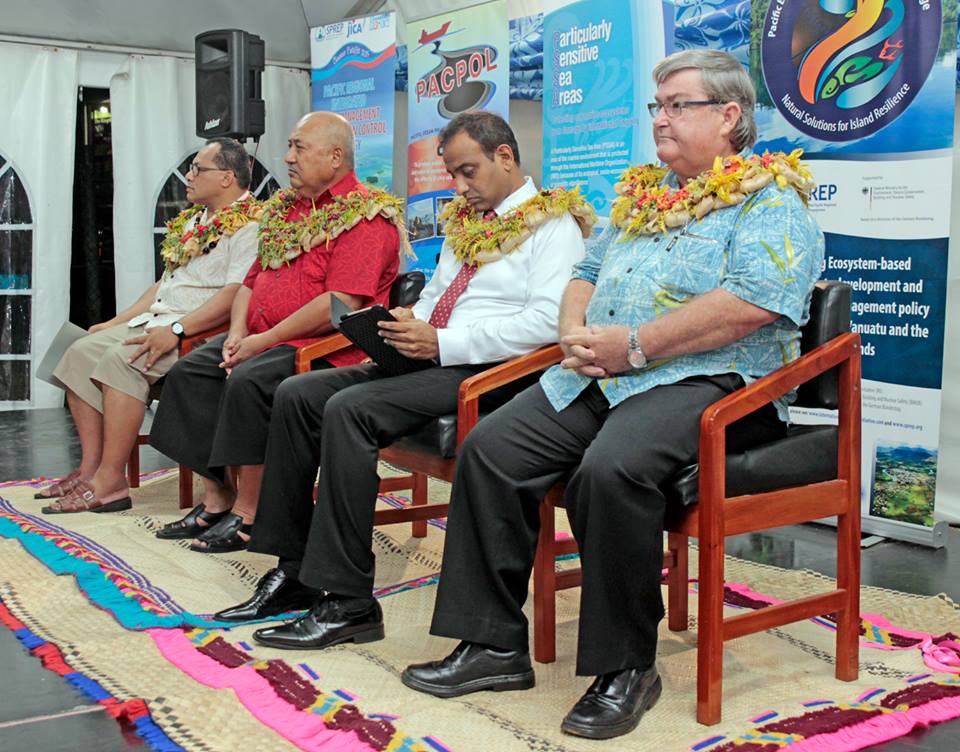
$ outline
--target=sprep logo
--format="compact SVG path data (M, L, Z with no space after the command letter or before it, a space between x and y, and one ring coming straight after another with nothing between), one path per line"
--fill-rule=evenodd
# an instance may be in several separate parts
M765 19L761 49L763 74L771 98L782 115L799 130L814 137L831 141L849 141L872 134L900 116L923 86L936 58L943 19L940 0L772 0Z

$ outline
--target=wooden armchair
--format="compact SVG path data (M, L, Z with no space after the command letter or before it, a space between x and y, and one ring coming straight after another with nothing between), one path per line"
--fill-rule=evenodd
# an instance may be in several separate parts
M381 479L379 489L381 493L403 490L411 490L411 506L403 509L376 510L374 517L375 526L411 521L413 537L426 537L428 520L446 516L449 503L428 504L428 477L433 477L450 482L453 478L455 457L461 443L479 419L481 397L502 388L509 387L524 377L532 375L555 362L551 356L544 357L552 348L543 349L498 365L463 381L459 389L457 414L436 418L415 434L402 438L380 451L380 458L409 474ZM340 333L297 350L296 373L309 372L314 361L350 344ZM391 305L413 305L423 288L423 275L419 271L399 276L391 295ZM419 287L406 277L419 274Z
M179 358L185 356L214 336L224 332L230 327L225 323L192 336L184 337L178 345ZM140 433L138 436L127 463L127 475L129 488L139 488L139 448L149 442L149 434ZM193 508L192 470L180 464L179 469L179 490L180 508ZM151 402L160 398L164 379L160 378L151 385L149 396Z
M399 509L377 510L374 516L375 526L411 521L413 537L426 537L427 520L446 517L449 503L428 504L428 478L433 477L449 482L453 480L456 454L464 439L480 418L480 401L483 396L512 385L524 377L533 375L557 361L553 353L555 347L551 346L502 363L463 381L459 386L457 414L436 418L415 434L401 438L380 450L380 459L410 474L380 479L380 493L411 489L411 507ZM298 372L310 371L310 362L350 343L339 334L300 349L306 351L302 363L298 352Z
M426 520L446 516L448 503L428 505L428 476L432 475L445 480L451 480L456 449L468 429L451 445L449 425L456 436L457 419L454 415L435 420L415 437L405 437L391 446L381 450L380 458L406 471L410 471L408 475L381 479L380 493L411 489L411 507L404 509L376 510L373 524L380 525L411 521L413 537L426 537ZM299 348L296 356L295 373L309 372L314 361L351 344L339 333L326 337L315 343ZM425 279L421 271L400 274L391 291L391 307L414 305L423 288ZM460 409L466 416L473 415L471 426L477 421L479 396L497 385L485 389L482 384L477 392L465 386L479 377L473 377L462 384L460 390ZM444 438L443 445L429 440L430 435Z
M720 722L721 711L723 641L823 614L836 614L836 678L852 682L858 675L860 548L860 336L849 332L851 290L847 284L825 281L815 288L809 323L803 328L801 358L713 404L702 415L698 464L684 469L664 489L669 501L666 525L668 543L663 562L668 571L668 627L674 631L687 630L688 539L696 536L699 549L697 688L697 721L708 726ZM837 516L837 585L835 590L723 618L724 537L826 518ZM555 660L555 591L580 585L580 570L555 571L556 557L577 552L575 540L555 540L555 507L563 505L563 487L552 488L540 506L541 527L534 569L534 656L541 663ZM726 453L726 427L799 386L796 405L837 410L838 425L792 426L786 438L736 454Z
M333 334L322 338L316 342L300 347L295 354L294 373L302 373L311 370L313 361L350 345L349 341L340 334ZM423 272L415 271L400 274L392 285L390 299L390 307L412 305L417 299L425 284ZM193 490L193 475L190 469L182 465L179 469L179 508L187 509L194 507ZM181 346L181 357L185 355L211 337L230 328L226 323L223 327L192 337L185 338ZM146 443L148 437L142 436L138 438L138 444Z

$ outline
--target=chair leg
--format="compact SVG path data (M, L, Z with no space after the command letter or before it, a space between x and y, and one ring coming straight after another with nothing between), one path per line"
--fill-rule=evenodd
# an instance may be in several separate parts
M533 576L534 584L534 657L537 662L550 663L556 661L556 578L554 545L555 541L555 522L553 505L546 499L541 502L539 507L540 521L537 550L535 555Z
M189 509L194 506L193 491L193 478L192 469L183 465L179 465L179 505L180 509Z
M139 488L140 484L139 482L140 466L139 456L140 442L136 441L133 446L130 453L127 464L127 479L129 488Z
M411 498L412 506L422 506L428 504L428 475L421 473L413 473L413 486ZM427 520L418 520L411 523L412 527L412 536L416 538L424 538L427 534Z
M697 693L697 721L705 725L716 725L721 719L722 678L723 662L723 624L724 540L722 536L713 543L700 538L698 613Z
M688 588L689 572L688 537L683 534L668 532L668 549L675 564L669 569L667 577L668 587L668 626L671 631L677 632L686 631L689 623L688 614Z
M860 538L859 521L856 511L838 516L837 533L837 588L845 591L844 605L839 614L836 637L836 678L845 681L852 681L858 679L860 611L859 597L860 575ZM859 503L858 497L853 503Z

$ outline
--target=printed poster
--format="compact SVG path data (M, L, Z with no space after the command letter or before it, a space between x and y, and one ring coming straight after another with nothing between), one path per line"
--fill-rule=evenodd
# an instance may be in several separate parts
M392 191L395 74L396 68L396 37L395 14L391 12L362 18L342 21L311 29L312 110L336 111L352 123L356 139L356 173L361 182Z
M569 1L546 0L544 26L543 163L543 186L548 187L579 187L601 217L607 217L614 196L613 185L631 164L656 160L652 131L652 121L645 108L653 99L655 88L651 77L652 67L664 57L667 46L664 31L665 15L672 33L672 9L658 2L635 0L613 3L596 0Z
M410 240L417 258L408 268L423 270L429 278L435 268L443 242L443 228L438 221L438 215L454 195L453 182L437 152L439 132L459 113L475 109L491 110L506 118L509 114L509 34L506 0L497 1L409 23L407 28L409 84L408 89L408 191L407 224Z
M933 527L940 421L956 65L956 2L946 0L756 0L752 3L751 71L759 92L758 123L762 150L803 148L818 185L809 204L827 237L823 278L847 281L853 288L852 328L861 334L863 367L862 490L865 520L879 520L910 527Z

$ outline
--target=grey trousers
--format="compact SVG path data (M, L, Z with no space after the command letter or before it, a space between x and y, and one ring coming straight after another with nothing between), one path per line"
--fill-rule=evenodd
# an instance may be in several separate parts
M552 485L568 476L565 501L571 528L579 546L583 576L580 605L577 674L597 675L626 668L644 668L655 660L658 624L664 614L660 586L666 501L660 486L697 456L701 412L709 405L744 384L737 374L692 378L636 395L612 408L595 382L565 409L557 413L538 384L517 396L509 406L480 421L461 448L452 495L441 575L431 633L516 650L528 650L528 624L522 608L526 599L539 528L538 504ZM785 428L772 407L738 428L740 434L759 444L782 436Z
M302 562L298 575L304 584L348 596L369 597L373 589L375 558L372 549L373 516L378 492L377 464L379 448L419 429L435 417L456 412L459 383L490 365L439 367L391 378L376 365L361 365L296 376L283 382L275 397L257 516L248 550ZM315 506L312 498L318 467L320 471Z

